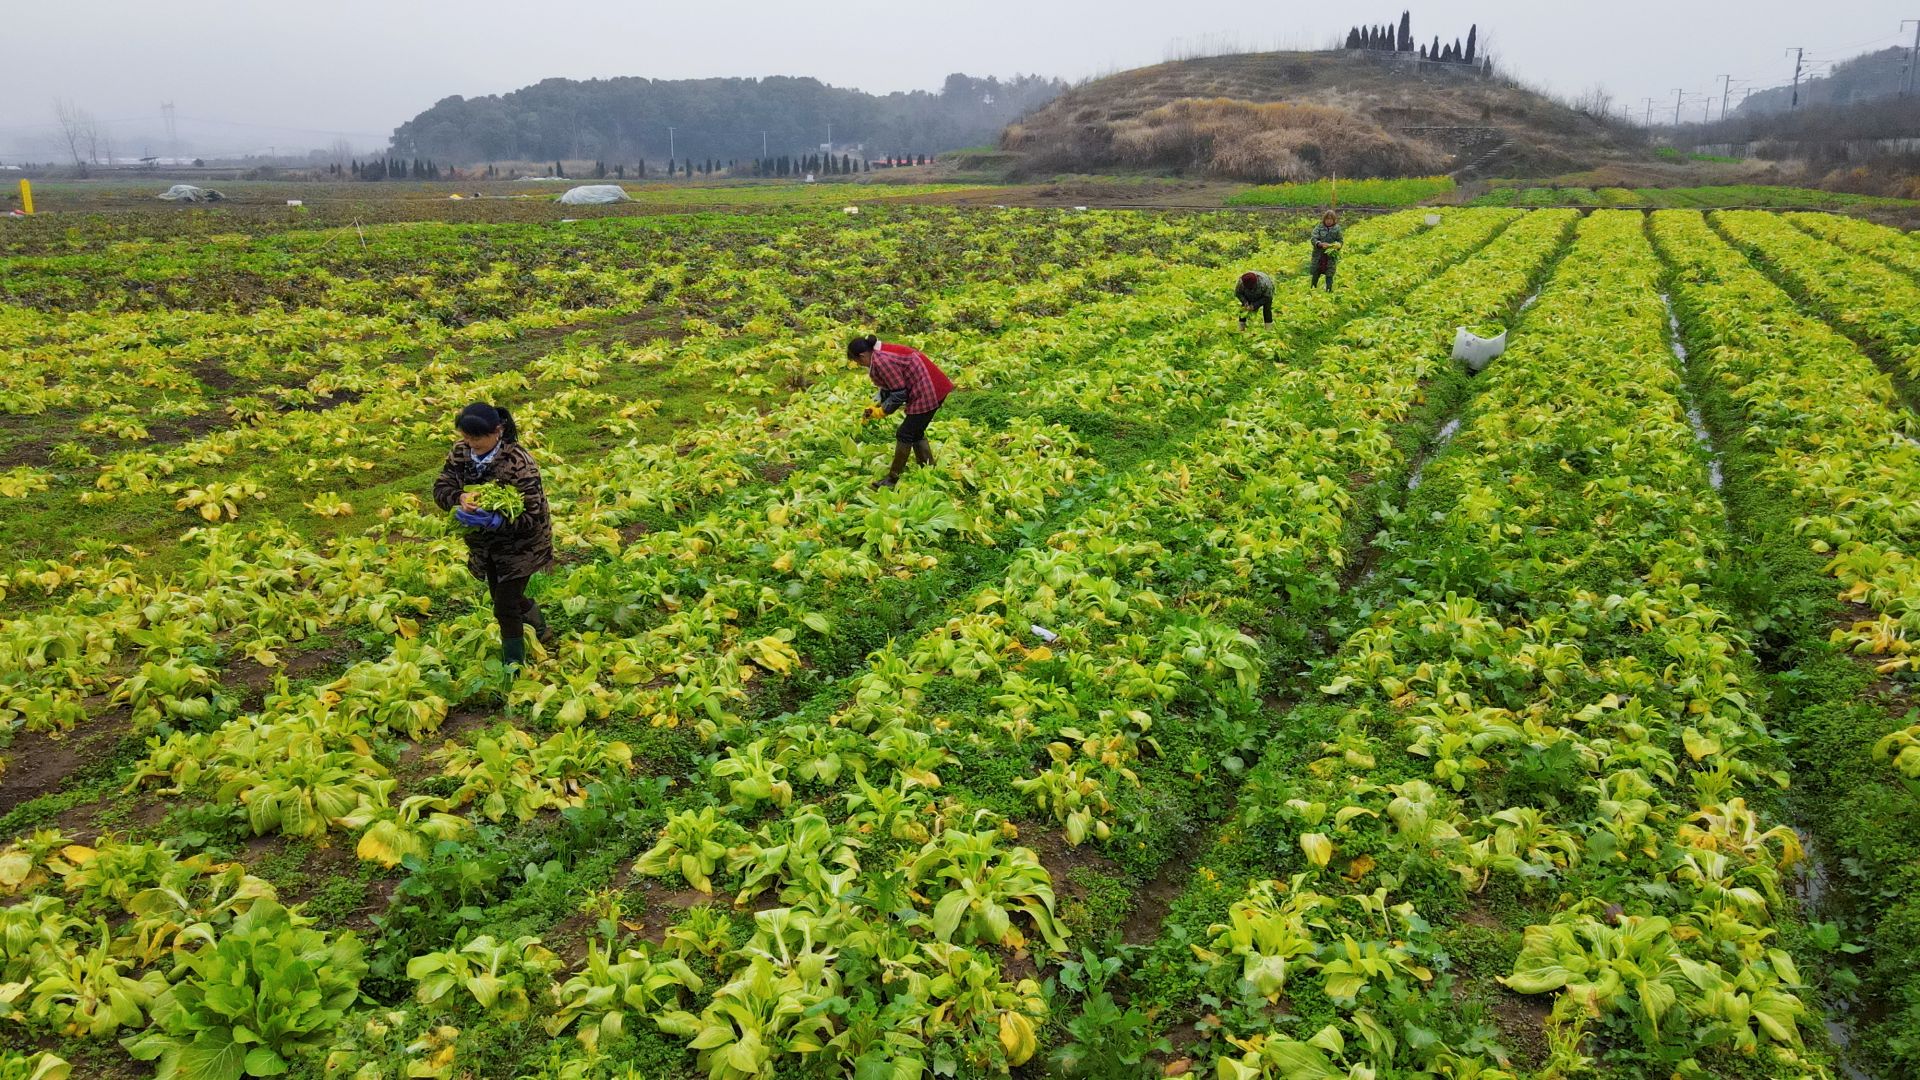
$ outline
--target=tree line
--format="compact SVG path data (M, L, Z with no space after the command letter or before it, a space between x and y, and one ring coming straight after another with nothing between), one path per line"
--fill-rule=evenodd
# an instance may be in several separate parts
M1008 80L950 74L940 90L876 95L830 86L811 78L657 80L635 77L589 80L551 79L502 95L446 98L394 129L389 156L459 162L567 160L620 161L684 159L744 162L778 158L784 148L790 161L820 148L839 153L860 146L868 159L937 152L993 142L1007 123L1053 99L1067 87L1062 80L1022 75Z
M1389 24L1351 27L1344 48L1417 54L1420 59L1451 63L1474 64L1478 57L1477 24L1473 24L1463 45L1457 36L1451 44L1443 45L1437 34L1430 45L1415 43L1411 29L1410 11L1403 11L1397 26Z
M846 153L837 155L816 153L747 159L671 159L651 165L643 158L630 167L624 162L595 161L584 174L569 174L564 163L556 159L546 175L559 178L640 179L662 175L667 178L705 176L796 177L806 175L838 176L869 172L875 169L929 164L934 158L924 153L894 156L872 161ZM366 181L500 178L498 166L490 163L467 170L441 168L434 160L388 158L365 162L355 159L346 164L331 163L324 166L325 175ZM518 172L510 172L508 179L518 178Z
M407 159L389 158L362 163L358 160L352 160L344 167L338 163L329 164L326 169L327 173L334 176L351 176L355 179L373 181L392 179L438 180L442 178L442 170L432 159L423 160L416 158L409 163Z

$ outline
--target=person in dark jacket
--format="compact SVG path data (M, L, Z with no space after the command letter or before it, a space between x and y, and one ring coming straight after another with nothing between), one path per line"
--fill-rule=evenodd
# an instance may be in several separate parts
M1311 272L1310 289L1316 287L1324 275L1327 291L1333 291L1333 282L1339 253L1343 245L1344 235L1334 211L1330 210L1325 213L1320 224L1314 228L1311 238Z
M1242 330L1246 329L1249 317L1255 309L1261 310L1265 325L1273 324L1272 310L1274 295L1274 282L1270 276L1261 272L1250 271L1240 276L1235 287L1235 296L1242 308L1239 322Z
M926 436L927 427L955 385L926 354L907 346L880 342L874 335L852 338L847 347L848 358L866 367L877 390L877 404L867 407L865 418L874 420L903 408L906 414L896 434L895 453L887 475L873 484L876 489L896 486L911 452L917 464L930 467L934 462L931 445Z
M502 639L502 660L510 669L520 667L526 656L524 629L530 625L541 642L551 641L551 634L535 602L525 595L531 576L553 563L550 511L537 465L518 439L518 429L508 410L484 403L468 405L454 421L460 439L453 447L433 488L434 501L443 510L454 510L456 519L467 528L468 566L473 575L487 584ZM502 484L518 490L525 508L511 520L498 512L481 509L475 502L475 490L484 484Z

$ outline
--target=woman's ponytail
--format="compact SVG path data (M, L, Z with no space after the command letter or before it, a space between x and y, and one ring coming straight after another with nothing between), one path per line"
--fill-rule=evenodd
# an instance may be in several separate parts
M847 345L847 359L856 359L860 356L874 351L878 343L877 335L855 336Z
M517 425L508 409L481 402L476 402L465 407L456 419L456 428L469 435L479 436L499 432L506 443L515 443L519 442Z

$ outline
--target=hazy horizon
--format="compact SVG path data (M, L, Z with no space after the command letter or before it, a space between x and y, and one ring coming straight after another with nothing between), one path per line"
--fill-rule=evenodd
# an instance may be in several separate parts
M1293 13L1262 24L1247 20L1244 5L1205 0L1174 6L1076 0L1039 5L990 0L920 14L870 0L824 0L805 6L752 2L672 9L584 0L546 14L496 0L406 6L342 0L320 15L229 0L207 0L186 13L159 5L87 0L73 5L19 5L0 51L0 157L56 159L55 98L89 111L112 135L118 157L166 152L161 102L173 103L182 151L210 155L300 153L344 139L361 153L383 149L393 128L445 97L505 93L547 78L807 76L874 93L937 89L948 72L1006 77L1025 72L1075 81L1192 52L1324 47L1338 42L1352 22L1395 22L1402 6ZM1682 118L1697 121L1708 98L1718 114L1722 73L1734 76L1730 97L1790 80L1790 45L1807 48L1808 75L1855 54L1913 40L1898 29L1906 10L1888 0L1857 0L1835 15L1769 0L1750 3L1731 26L1722 5L1627 0L1588 17L1562 7L1497 0L1473 3L1444 0L1412 8L1414 37L1452 41L1478 22L1482 44L1510 74L1564 96L1602 84L1640 120L1650 96L1656 121L1673 119L1674 87L1689 92Z

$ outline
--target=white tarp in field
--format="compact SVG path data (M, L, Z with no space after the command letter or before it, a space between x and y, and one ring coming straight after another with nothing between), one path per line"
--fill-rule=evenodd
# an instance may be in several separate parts
M629 200L629 196L620 185L607 184L577 186L564 193L559 199L562 204L577 205L605 204Z
M156 196L160 199L170 201L201 202L220 201L225 197L217 191L186 184L177 184L171 186L167 191Z

